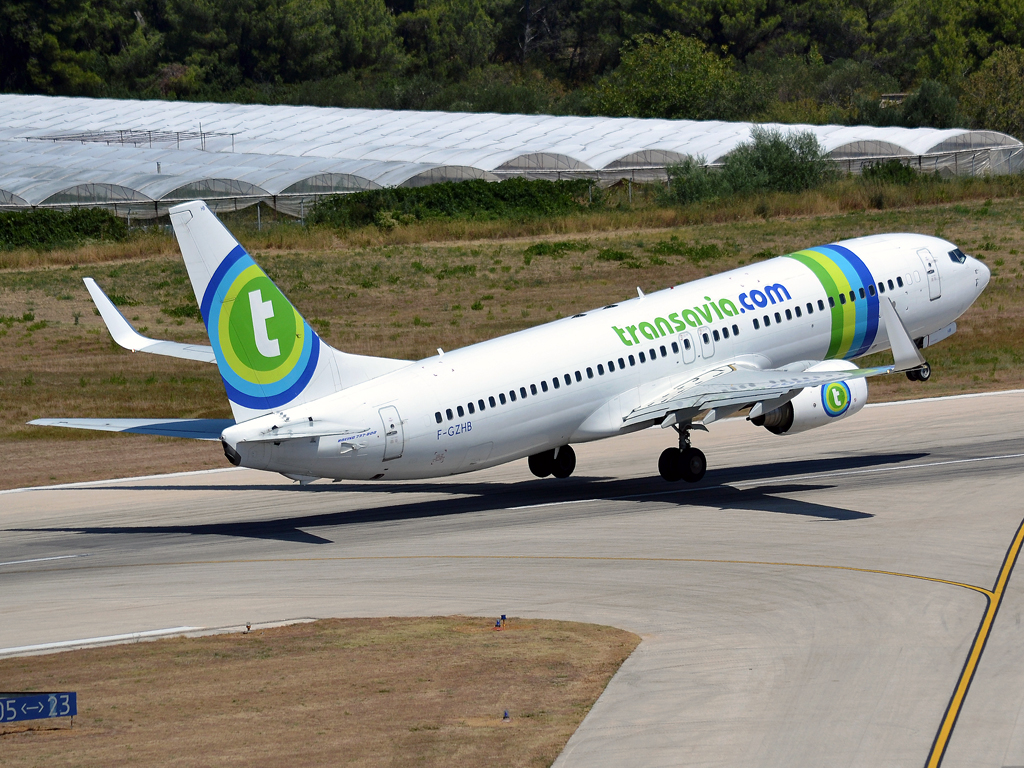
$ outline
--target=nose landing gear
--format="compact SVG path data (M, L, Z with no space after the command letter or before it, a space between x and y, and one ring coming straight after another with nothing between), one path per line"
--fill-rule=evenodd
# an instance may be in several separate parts
M691 425L673 425L679 434L679 448L668 448L660 455L658 464L659 472L666 481L675 482L682 480L692 483L697 482L704 477L707 467L707 462L704 453L690 444L690 434Z

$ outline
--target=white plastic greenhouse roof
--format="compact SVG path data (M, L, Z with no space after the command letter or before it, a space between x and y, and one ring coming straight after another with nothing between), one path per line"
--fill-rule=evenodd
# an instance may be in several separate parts
M88 197L100 185L116 198L154 201L199 195L251 197L324 193L392 186L416 186L437 181L471 178L496 179L516 175L550 178L579 175L620 178L644 169L661 169L690 155L717 164L740 143L749 140L752 124L706 121L426 112L0 95L0 204L42 205ZM1009 135L987 131L887 128L852 126L774 125L781 130L811 131L836 160L923 156L983 149L1019 149L1023 144ZM158 133L146 146L97 143L99 133L129 131ZM90 133L83 142L37 140Z

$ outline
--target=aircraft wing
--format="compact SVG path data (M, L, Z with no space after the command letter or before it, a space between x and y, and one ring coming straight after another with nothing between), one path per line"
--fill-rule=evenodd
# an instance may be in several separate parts
M231 419L94 419L90 418L58 419L35 419L28 424L40 426L50 426L105 431L133 433L205 440L219 440L222 432L236 423Z
M731 412L748 405L764 404L754 416L780 406L803 389L838 381L890 373L896 370L896 365L851 370L809 371L774 369L761 369L739 363L727 363L699 374L674 386L630 412L623 420L625 425L652 420L675 414L683 418L668 419L664 427L691 417L702 411L716 409Z
M185 344L176 342L152 339L139 334L100 288L92 278L85 278L84 282L112 337L116 343L126 349L210 363L216 362L212 346L197 344Z
M898 315L894 304L886 297L879 302L880 314L894 357L893 365L849 370L807 371L816 361L783 369L763 369L739 362L726 363L699 373L693 377L672 386L632 411L623 420L624 425L664 418L663 427L687 420L706 410L711 411L702 421L706 424L748 405L753 405L751 416L757 416L782 405L804 389L843 380L900 372L917 368L925 362Z

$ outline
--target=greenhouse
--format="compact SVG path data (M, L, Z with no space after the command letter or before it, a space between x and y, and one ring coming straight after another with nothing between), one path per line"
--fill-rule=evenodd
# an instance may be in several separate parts
M239 209L259 202L300 218L316 198L327 194L470 179L498 180L515 176L539 179L589 178L604 186L625 179L637 181L665 180L667 166L689 157L711 165L720 164L737 145L750 140L751 123L620 118L425 112L29 96L0 94L0 208L71 206L101 206L127 217L153 218L184 199L204 198L217 210ZM919 170L948 176L1016 173L1024 168L1024 147L1018 139L998 132L857 126L766 125L781 130L811 131L845 172L859 173L864 164L895 157Z

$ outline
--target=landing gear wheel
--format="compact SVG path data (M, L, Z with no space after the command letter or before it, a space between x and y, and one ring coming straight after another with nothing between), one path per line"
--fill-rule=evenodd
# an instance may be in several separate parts
M554 449L531 455L528 459L528 464L531 472L538 478L543 478L552 474L555 462L554 457Z
M574 451L570 446L566 445L559 448L553 460L552 474L557 478L563 479L569 477L575 469L576 463L576 457Z
M926 362L922 367L917 370L917 380L922 382L926 382L930 379L931 373L930 365Z
M698 449L692 447L682 450L680 457L680 462L682 479L688 482L693 483L700 481L705 475L707 467L707 463L705 455Z
M659 472L666 481L673 482L677 482L682 479L682 475L681 450L674 448L667 448L662 453L659 458L658 466Z
M918 370L912 370L906 371L906 376L908 380L913 381L918 381L920 380L918 376Z

